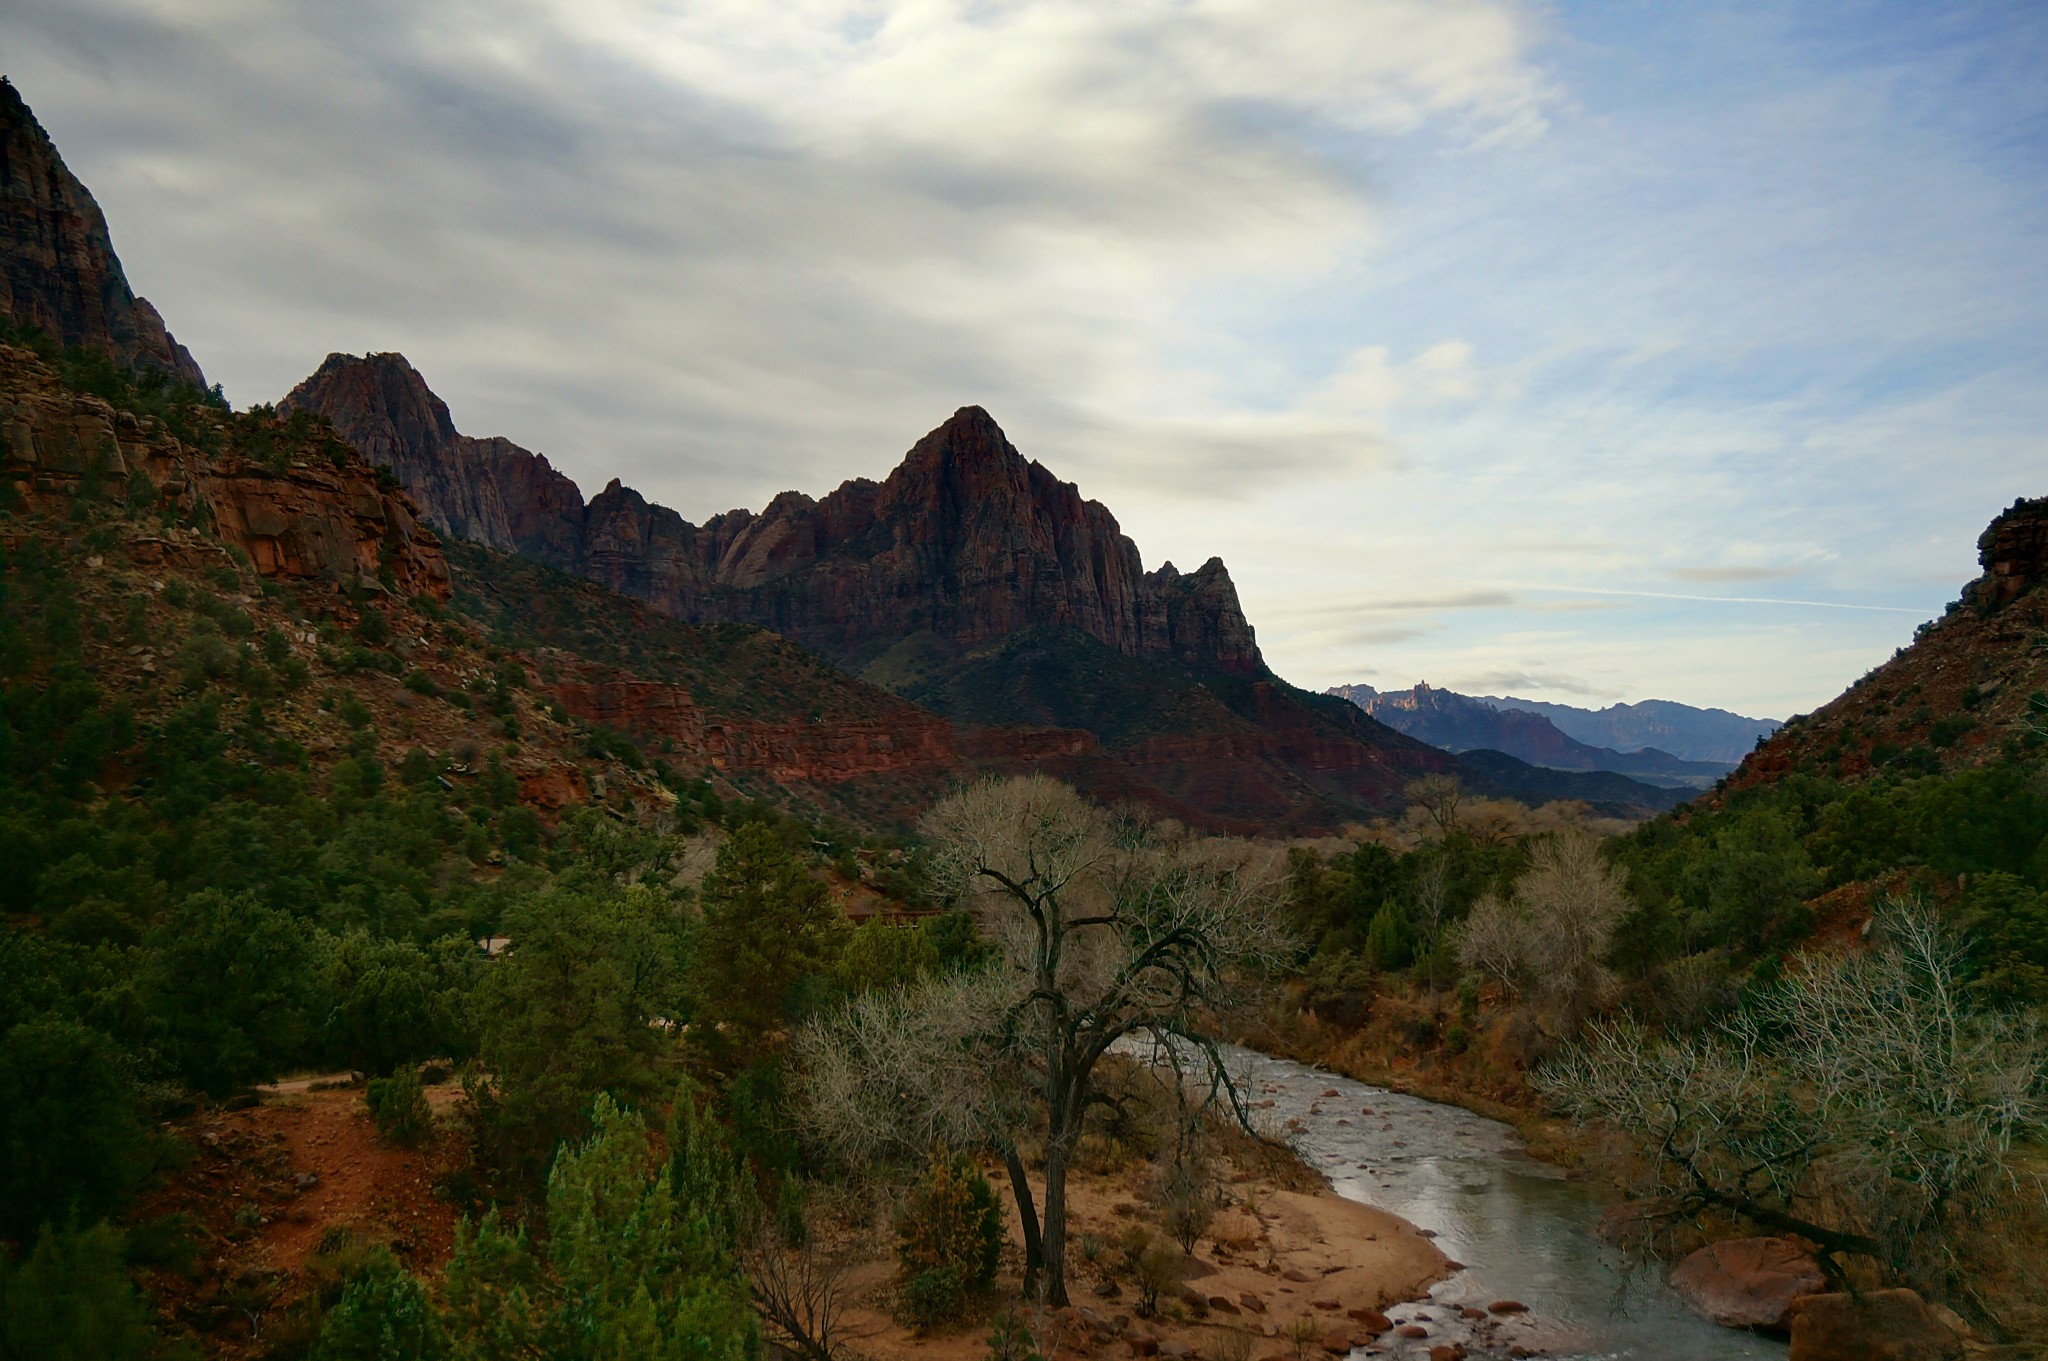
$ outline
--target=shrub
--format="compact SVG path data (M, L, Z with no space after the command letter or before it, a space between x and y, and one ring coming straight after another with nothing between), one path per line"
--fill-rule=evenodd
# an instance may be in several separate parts
M1184 1157L1176 1159L1162 1171L1158 1186L1163 1225L1184 1253L1191 1253L1213 1220L1216 1206L1207 1171L1198 1157Z
M1138 1297L1137 1310L1141 1317L1151 1318L1157 1314L1160 1295L1179 1281L1180 1260L1169 1244L1147 1240L1134 1258L1132 1276Z
M423 1286L384 1248L372 1251L366 1266L348 1281L339 1300L328 1314L308 1361L433 1361L448 1354L447 1344Z
M936 1145L924 1176L910 1194L899 1227L899 1257L905 1310L913 1323L923 1328L957 1315L970 1293L987 1289L993 1282L1003 1242L1001 1215L993 1189L971 1162Z
M389 1078L370 1080L366 1088L366 1102L382 1137L390 1142L408 1144L416 1141L432 1129L432 1113L415 1069L409 1063L399 1066Z
M1024 1320L1014 1312L1006 1310L995 1317L989 1339L989 1350L985 1361L1045 1361L1036 1346L1036 1340Z

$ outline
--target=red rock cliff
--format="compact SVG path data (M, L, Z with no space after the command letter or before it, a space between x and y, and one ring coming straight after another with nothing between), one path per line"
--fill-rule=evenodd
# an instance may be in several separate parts
M217 539L240 549L260 574L277 578L357 583L445 600L449 594L447 566L438 540L420 523L409 497L360 461L291 457L262 465L231 453L209 454L173 437L160 421L119 410L97 397L69 391L34 353L0 344L0 485L31 503L59 502L82 495L135 496L141 491L178 513L173 519L209 521ZM132 543L139 559L220 556L211 536L179 527Z
M445 408L400 355L333 356L285 399L285 408L320 412L371 461L389 464L438 528L575 572L685 619L758 623L839 662L862 659L922 631L965 645L1032 627L1070 625L1129 656L1175 660L1198 668L1259 675L1265 668L1226 568L1215 558L1188 575L1167 564L1150 573L1110 512L1016 451L986 411L968 406L919 441L885 482L855 479L820 500L788 491L759 513L732 511L697 526L614 481L584 506L573 484L539 457L504 440L472 440L457 434Z
M125 365L158 369L195 387L205 387L204 375L188 351L171 336L155 309L131 290L113 250L105 218L88 190L69 172L51 141L11 83L0 78L0 315L13 324L37 327L63 345L104 349Z

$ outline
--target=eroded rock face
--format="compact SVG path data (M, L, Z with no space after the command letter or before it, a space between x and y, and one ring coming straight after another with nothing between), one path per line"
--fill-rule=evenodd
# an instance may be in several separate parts
M1797 1244L1778 1237L1757 1237L1713 1243L1687 1256L1673 1270L1669 1279L1673 1290L1701 1315L1727 1327L1786 1329L1791 1308L1800 1299L1827 1290L1826 1279L1812 1255Z
M2012 603L2048 576L2048 497L2018 501L1995 519L1981 535L1977 546L1984 575L1966 589L1965 600L1983 609L1998 609Z
M583 499L575 483L552 468L546 459L502 439L472 439L457 432L447 408L401 354L376 354L360 357L333 354L279 404L282 411L310 410L327 417L338 433L372 465L386 465L415 498L425 519L439 532L570 569L582 557Z
M922 631L962 645L1047 625L1070 625L1132 657L1170 659L1202 669L1257 675L1264 667L1227 570L1217 559L1186 575L1167 564L1149 573L1108 510L1017 452L985 410L966 407L918 442L886 481L851 480L821 500L789 491L758 513L734 510L696 526L614 480L585 506L574 484L539 457L504 440L473 440L456 432L446 408L400 355L359 357L334 355L285 399L284 408L318 411L371 462L388 464L437 528L583 575L685 620L759 623L839 663L863 658Z
M1800 1300L1792 1310L1789 1361L1953 1361L1963 1355L1969 1331L1950 1310L1928 1303L1910 1289L1869 1291L1857 1297L1844 1293L1817 1294Z
M447 566L438 541L420 522L406 494L354 459L341 464L295 461L279 467L261 466L232 454L210 455L173 438L159 422L118 410L99 398L68 391L32 352L0 345L0 481L29 501L62 501L79 496L132 497L143 487L152 500L177 509L177 519L210 521L215 537L245 552L258 574L285 579L323 580L445 600L449 593ZM214 539L196 531L172 528L135 540L130 549L141 561L209 560L222 554Z
M13 323L37 327L64 345L104 349L126 366L157 369L196 387L205 387L204 375L188 351L171 336L154 307L134 294L115 255L104 216L86 188L68 170L51 141L15 88L0 78L0 315Z
M664 738L719 770L758 770L776 780L834 783L854 778L925 768L954 768L959 762L950 726L935 715L903 705L890 705L892 712L869 720L836 720L831 723L749 721L706 716L682 686L628 677L600 668L589 668L546 687L570 714L589 722L641 737Z

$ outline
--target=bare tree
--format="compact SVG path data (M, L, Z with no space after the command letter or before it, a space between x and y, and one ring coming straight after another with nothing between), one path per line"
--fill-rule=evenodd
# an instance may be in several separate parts
M1234 985L1244 971L1280 963L1291 947L1279 918L1280 872L1272 854L1240 843L1156 835L1141 826L1119 822L1056 781L1038 776L979 784L942 802L925 820L938 885L974 909L998 950L984 975L935 983L884 1002L857 1002L797 1040L813 1127L839 1147L901 1145L931 1135L1004 1151L1027 1244L1027 1277L1041 1269L1044 1299L1065 1305L1066 1173L1093 1103L1097 1065L1118 1041L1143 1035L1197 1053L1212 1074L1211 1090L1235 1093L1206 1024L1213 1011L1234 1001ZM1044 1131L1044 1210L1035 1205L1014 1145L1027 1123ZM894 1092L888 1109L874 1094ZM914 1070L936 1058L929 1076Z
M1422 808L1436 826L1440 836L1446 836L1459 825L1459 806L1463 798L1462 784L1454 774L1435 774L1422 777L1406 786L1405 792L1411 803Z
M1529 869L1517 880L1510 900L1488 894L1475 905L1466 922L1460 944L1460 959L1471 969L1496 980L1552 1013L1563 1033L1572 1035L1609 980L1601 961L1609 948L1614 928L1632 906L1622 872L1603 858L1597 838L1581 832L1566 830L1536 843Z
M1594 1025L1586 1042L1539 1072L1534 1081L1557 1105L1580 1118L1603 1121L1625 1134L1641 1156L1643 1171L1635 1188L1685 1216L1710 1207L1735 1212L1766 1228L1799 1234L1819 1245L1830 1262L1837 1253L1864 1256L1923 1289L1938 1289L1949 1270L1957 1228L1992 1214L2022 1188L2011 1156L2014 1143L2048 1116L2048 1046L2032 1020L1971 1010L1963 998L1960 946L1919 909L1893 905L1881 914L1876 948L1814 958L1751 1005L1696 1035L1660 1040L1630 1023Z
M768 1339L804 1361L841 1361L855 1337L847 1327L843 1311L847 1301L845 1274L840 1263L819 1251L814 1236L807 1235L803 1244L792 1248L771 1226L763 1224L742 1244L740 1259Z
M1417 956L1424 964L1424 974L1432 991L1441 985L1439 953L1445 941L1450 893L1449 863L1444 856L1428 857L1416 877L1411 897L1411 918L1416 930L1418 946Z

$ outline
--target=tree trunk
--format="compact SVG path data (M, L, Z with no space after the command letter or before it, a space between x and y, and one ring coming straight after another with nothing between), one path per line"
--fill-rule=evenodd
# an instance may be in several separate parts
M1044 1261L1038 1213L1023 1161L1013 1145L1006 1144L1002 1151L1019 1217L1025 1255L1024 1295L1033 1298Z
M1048 1139L1046 1151L1046 1183L1042 1251L1045 1269L1044 1302L1052 1307L1064 1307L1069 1303L1065 1278L1065 1244L1066 1228L1065 1183L1071 1138L1068 1132L1056 1127Z

